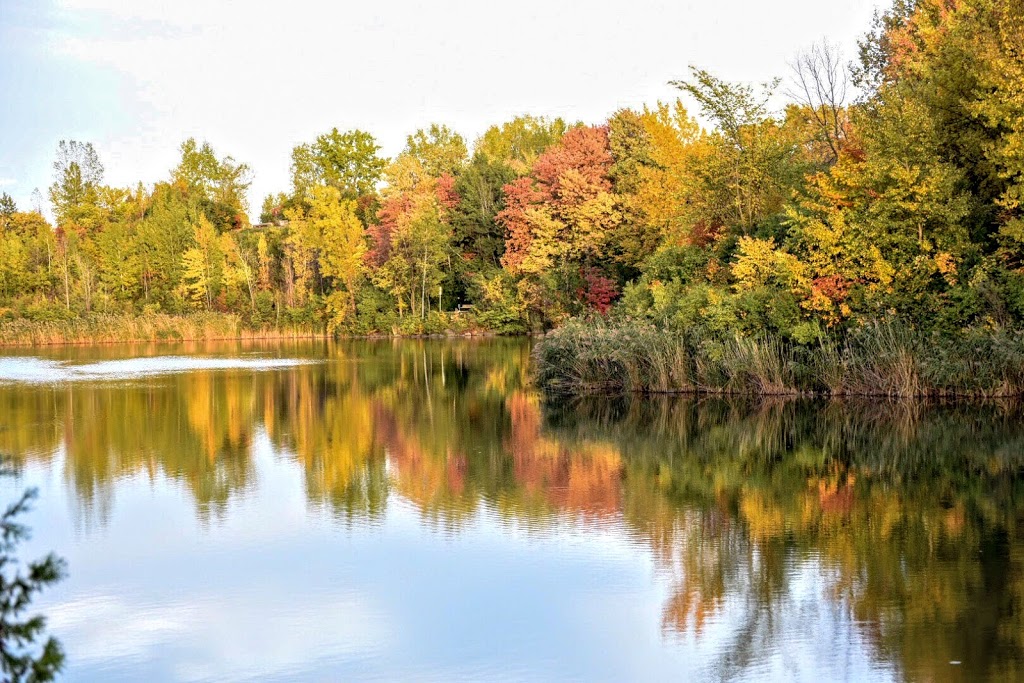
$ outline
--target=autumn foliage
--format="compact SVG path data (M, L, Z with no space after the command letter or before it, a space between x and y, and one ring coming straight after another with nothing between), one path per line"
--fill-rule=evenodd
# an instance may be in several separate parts
M682 98L618 111L594 125L523 115L489 128L472 144L443 123L432 123L410 134L398 156L384 159L374 136L361 130L326 132L292 149L291 188L267 197L257 227L245 220L249 167L190 138L169 178L153 187L107 187L98 152L90 144L66 140L59 145L50 195L56 226L0 195L0 313L37 320L112 314L230 312L254 327L300 324L345 333L404 333L481 328L504 332L550 329L579 314L641 319L668 329L700 329L714 337L768 334L803 345L880 320L898 320L935 332L1013 328L1024 322L1024 67L1024 9L1012 0L900 0L869 27L853 68L828 44L797 55L790 83L733 84L695 66L686 79L671 82Z

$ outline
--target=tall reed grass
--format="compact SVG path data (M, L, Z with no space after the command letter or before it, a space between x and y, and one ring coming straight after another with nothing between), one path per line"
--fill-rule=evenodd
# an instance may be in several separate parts
M698 332L666 331L643 322L606 323L573 321L547 334L534 348L534 372L537 383L548 392L570 394L685 393L910 397L1003 397L1024 395L1024 332L1003 330L968 330L955 337L935 335L894 323L873 323L807 346L771 335L715 337Z
M39 321L24 319L0 320L0 346L30 346L158 341L179 341L233 339L288 339L324 336L324 332L311 326L293 326L281 328L250 329L243 326L240 318L236 315L216 313L196 313L185 315L152 314L132 315L97 314L67 320Z

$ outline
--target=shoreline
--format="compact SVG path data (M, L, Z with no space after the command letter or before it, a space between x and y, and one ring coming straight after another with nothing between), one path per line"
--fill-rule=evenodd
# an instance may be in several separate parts
M315 340L354 341L360 340L375 341L406 339L478 339L507 338L526 338L538 335L525 334L511 335L491 332L476 333L453 332L449 334L442 333L428 334L386 334L352 335L313 334L303 335L252 335L176 338L140 338L109 340L60 341L36 343L12 343L0 341L0 349L16 349L72 347L105 346L123 344L168 344L198 342Z
M34 321L23 318L0 320L0 349L11 349L100 346L122 344L201 342L212 341L341 340L430 339L461 338L489 338L501 336L528 336L532 335L505 335L488 330L475 329L425 333L386 333L350 334L332 333L303 326L272 328L246 328L238 316L226 313L200 313L179 315L165 314L138 315L118 314L98 314L86 317L52 321Z

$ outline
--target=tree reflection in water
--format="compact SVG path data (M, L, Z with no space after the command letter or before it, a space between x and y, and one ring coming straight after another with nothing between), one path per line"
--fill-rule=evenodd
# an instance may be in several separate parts
M741 675L780 633L795 609L794 583L811 570L824 585L826 608L850 622L878 658L914 679L1018 678L1024 655L1024 552L1020 537L1024 429L1018 404L932 405L743 401L718 398L658 398L545 402L527 383L528 345L517 341L402 342L294 345L274 352L324 361L271 371L201 371L131 380L43 385L0 385L0 450L29 461L61 462L86 524L104 523L118 482L127 477L168 478L191 492L199 518L215 524L259 482L253 460L256 441L267 440L277 458L291 459L303 471L307 501L346 525L380 522L394 498L416 507L425 523L452 534L486 509L506 523L538 533L563 522L621 529L649 552L673 588L661 614L665 638L698 638L727 615L734 628L716 666L724 679Z

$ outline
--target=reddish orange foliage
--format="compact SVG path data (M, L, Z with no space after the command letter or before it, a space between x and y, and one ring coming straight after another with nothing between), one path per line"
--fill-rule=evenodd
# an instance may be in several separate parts
M913 71L915 61L919 55L949 32L949 22L952 15L963 7L963 0L920 0L916 8L903 24L887 31L888 53L889 62L885 74L891 79L895 80Z
M574 512L590 518L608 517L621 514L622 506L621 496L622 462L617 451L602 444L582 444L572 447L545 438L542 433L540 407L536 397L517 391L505 400L511 423L511 434L505 446L513 456L515 477L525 491L544 500L556 509Z
M370 239L370 247L364 260L371 266L377 268L384 264L390 256L392 236L401 221L414 207L416 202L416 191L404 192L389 197L383 201L377 213L377 223L368 226L367 233ZM460 198L455 189L455 178L449 174L444 174L438 178L426 181L430 185L421 185L420 187L433 192L442 211L449 211L458 205Z
M608 175L613 161L609 145L608 126L574 128L566 133L560 144L554 146L538 158L532 171L544 200L559 204L568 202L577 203L581 197L566 196L567 172L574 171L583 181L582 185L590 194L582 199L590 199L602 191L609 192L612 186ZM577 191L581 184L573 183L572 188Z
M577 292L579 298L602 315L606 315L612 303L619 293L619 289L616 281L604 276L597 268L589 268L583 274L586 285Z
M841 302L846 298L853 283L840 275L836 274L817 278L812 283L813 289L831 300L835 302Z
M514 271L520 267L532 243L533 235L527 212L530 207L541 202L544 195L537 189L533 180L528 177L522 177L511 183L504 186L505 200L504 209L496 215L497 221L505 226L507 232L506 243L506 252L502 259L503 265Z
M534 164L531 174L504 186L505 207L495 219L507 229L506 252L502 263L513 272L521 266L528 253L534 238L533 229L528 210L534 207L545 207L556 218L566 208L578 206L604 192L611 192L612 186L609 175L613 160L609 145L608 126L574 128L566 133L560 142L541 155Z
M453 209L459 204L460 198L455 188L456 180L452 175L445 173L436 180L435 193L441 207L445 210L449 210Z
M370 248L367 252L365 259L370 266L377 268L384 264L390 256L392 234L397 229L400 218L411 210L413 203L412 195L403 193L384 200L377 214L378 222L369 226L367 232L370 238Z

